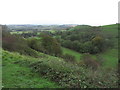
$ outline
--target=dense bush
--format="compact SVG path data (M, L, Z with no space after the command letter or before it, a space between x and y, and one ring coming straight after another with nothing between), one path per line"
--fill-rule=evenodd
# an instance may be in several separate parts
M21 36L25 38L37 36L37 32L32 32L34 33L22 33Z
M38 73L44 77L47 78L51 78L49 79L59 84L60 86L68 88L78 88L83 87L81 88L87 87L87 83L85 84L82 79L86 79L84 78L82 78L82 75L80 76L75 73L73 74L72 72L68 72L60 69L61 70L58 70L49 66L43 62L39 61L41 62L36 62L31 64L30 67L31 67L33 71ZM66 65L63 67L66 68ZM80 71L79 71L79 72L83 73ZM70 66L69 68L71 68ZM81 81L80 79L81 78Z
M29 47L37 51L44 52L44 54L46 50L44 48L41 43L41 40L39 40L35 38L29 38L31 39L27 39L28 45Z
M100 64L94 59L90 56L91 55L87 53L83 55L82 58L82 59L84 63L87 68L92 68L90 69L97 70L99 68Z
M88 41L84 43L82 43L76 40L74 41L67 40L63 40L62 42L62 46L66 47L67 48L72 49L78 52L83 53L91 53L91 54L100 52L99 48L92 43L92 41Z
M42 34L41 37L42 38L41 41L42 46L46 49L47 52L46 53L57 56L61 55L62 51L61 50L60 42L59 44L56 39L48 35L44 34Z
M54 67L55 65L51 64L53 65L48 65L47 63L40 61L36 62L35 62L30 65L30 66L34 72L36 72L43 76L43 77L48 78L53 81L59 84L60 86L68 88L113 88L118 87L117 84L117 80L118 80L117 76L116 71L112 70L108 71L106 70L98 69L95 71L90 68L85 69L77 66L76 65L72 66L67 64L68 63L64 63L61 67L68 68L71 70L69 71L65 71L61 69L63 68L59 68L59 70L58 70ZM59 63L57 66L59 67ZM75 68L72 68L73 67Z

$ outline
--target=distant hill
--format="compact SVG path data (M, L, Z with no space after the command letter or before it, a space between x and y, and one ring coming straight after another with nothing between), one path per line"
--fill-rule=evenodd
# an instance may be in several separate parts
M24 25L7 25L9 29L10 28L12 30L20 31L31 30L62 30L70 28L76 26L75 24L67 24L63 25L65 24L61 25L31 25L28 24Z

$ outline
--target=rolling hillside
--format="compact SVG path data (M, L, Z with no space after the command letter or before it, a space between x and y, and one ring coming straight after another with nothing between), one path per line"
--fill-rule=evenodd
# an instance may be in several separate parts
M2 67L3 73L2 71L3 76L2 80L3 84L2 83L3 88L114 88L118 87L118 79L117 75L118 75L117 71L118 59L118 55L117 32L117 25L107 25L105 26L101 26L102 30L101 32L107 37L114 43L114 47L110 47L103 51L98 53L94 53L77 52L74 50L63 47L62 48L63 54L60 55L63 55L68 54L72 56L75 56L76 61L75 63L71 62L66 62L64 58L62 56L58 56L53 54L42 52L38 50L34 49L38 46L37 48L42 48L38 42L35 47L35 48L34 48L29 45L27 40L31 40L34 39L39 42L40 39L43 39L39 37L33 37L25 38L21 39L21 37L15 37L17 36L9 34L6 33L6 37L3 39L6 46L2 50ZM53 47L48 46L51 45L51 44L46 45L46 42L44 42L47 47L48 45L47 50L48 49ZM80 25L76 28L79 30ZM32 42L33 45L35 45L35 42ZM72 44L67 44L68 46L73 44L71 43ZM83 63L80 62L84 59ZM13 43L9 42L13 40ZM67 32L66 30L62 33ZM87 46L90 45L88 42ZM74 47L77 46L75 43ZM54 49L54 48L50 50L50 51ZM89 28L89 26L86 27ZM70 35L69 32L68 35ZM50 42L49 39L48 42ZM75 40L71 41L74 42L74 41ZM15 46L12 45L16 44L15 45ZM7 44L10 43L12 44Z

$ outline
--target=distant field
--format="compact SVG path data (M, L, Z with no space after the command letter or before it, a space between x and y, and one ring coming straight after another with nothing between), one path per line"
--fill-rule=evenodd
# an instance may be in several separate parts
M28 33L32 33L34 31L14 31L9 33L13 34L17 34Z
M42 31L48 31L52 33L55 33L57 31L55 30L39 30Z
M105 34L106 32L106 35L110 35L114 36L118 35L118 25L116 24L112 24L114 25L108 25L102 26L102 30Z
M27 33L31 33L35 30L31 31L17 31L9 32L12 34L18 34ZM55 33L57 30L39 30L42 31L47 31L53 33ZM58 30L60 31L64 32L65 31L67 30ZM40 33L38 30L37 34L39 35Z
M37 39L41 39L41 37L35 37L37 36L33 37L26 38L28 39L33 39L31 38Z

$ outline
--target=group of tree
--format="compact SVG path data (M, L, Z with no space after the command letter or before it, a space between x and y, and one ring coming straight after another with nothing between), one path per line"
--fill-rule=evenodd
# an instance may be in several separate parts
M32 56L37 57L37 53L32 49L28 46L27 42L24 38L19 35L11 35L9 31L6 29L4 30L2 30L2 48L9 51L20 52L18 53Z
M40 39L36 39L34 38L28 39L28 44L31 48L44 53L52 55L58 56L62 54L61 46L60 43L58 43L56 39L44 33L41 33L40 35Z
M101 52L107 49L108 48L113 46L113 44L110 38L106 38L108 37L106 35L105 37L101 31L100 27L95 27L83 25L84 26L76 26L76 27L69 30L65 32L56 32L56 36L62 36L59 38L59 42L60 41L62 46L67 48L72 49L78 52L83 53L89 53L93 54Z

